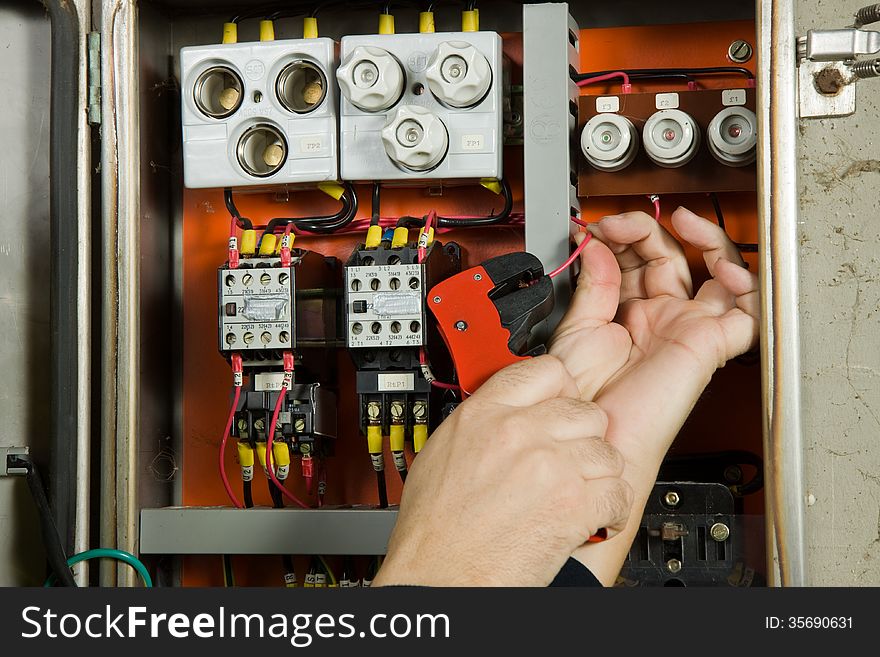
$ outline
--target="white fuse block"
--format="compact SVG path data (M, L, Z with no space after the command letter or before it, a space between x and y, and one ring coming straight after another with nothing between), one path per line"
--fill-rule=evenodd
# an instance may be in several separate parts
M318 38L186 47L181 50L181 68L184 180L188 188L316 183L338 179L338 129L335 75L335 44L332 39Z
M348 181L459 181L502 177L503 108L502 103L502 40L497 33L489 32L445 33L346 36L341 40L340 65L336 76L341 90L340 110L341 178Z

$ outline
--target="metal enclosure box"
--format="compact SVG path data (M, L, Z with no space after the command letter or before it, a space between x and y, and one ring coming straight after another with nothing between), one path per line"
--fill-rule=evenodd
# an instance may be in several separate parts
M184 177L186 187L199 188L271 184L292 184L330 181L338 179L337 118L335 42L328 38L320 38L186 47L180 51ZM258 126L268 126L277 130L283 141L286 160L270 175L249 173L246 156L242 151L244 135ZM323 94L313 106L289 108L284 101L285 70L291 65L308 69L323 77ZM219 117L211 116L200 102L206 74L220 69L231 71L238 79L242 87L236 103L230 101Z

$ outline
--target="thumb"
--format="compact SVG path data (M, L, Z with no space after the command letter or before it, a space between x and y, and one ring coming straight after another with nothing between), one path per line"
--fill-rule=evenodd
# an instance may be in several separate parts
M519 407L528 407L553 398L562 397L579 398L579 392L576 382L559 359L550 355L543 355L519 362L502 369L485 382L470 399L488 403L493 403Z

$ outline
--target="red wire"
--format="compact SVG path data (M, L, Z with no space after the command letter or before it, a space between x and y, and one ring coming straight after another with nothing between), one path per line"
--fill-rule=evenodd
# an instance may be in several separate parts
M567 270L567 268L573 264L592 238L592 234L587 231L585 238L565 262L556 269L548 274L549 278L553 278Z
M652 199L655 210L655 217L654 217L657 222L660 222L661 218L661 208L660 201L659 197Z
M588 222L586 222L582 220L577 217L571 216L571 221L579 225L584 227L588 227L589 226Z
M236 508L243 508L243 504L238 499L233 491L227 476L225 466L225 452L227 443L230 435L235 413L240 399L241 391L241 387L237 385L234 389L234 396L223 437L221 441L219 452L219 472L224 487L231 501Z
M275 405L267 439L267 447L266 462L268 475L272 482L281 492L288 499L302 508L311 508L303 502L286 488L276 477L272 463L272 453L274 434L278 418L283 401L286 397L287 387L282 385Z
M623 93L629 93L631 90L630 77L624 72L618 71L584 79L577 82L577 87L583 87L592 84L605 81L616 78L623 78Z

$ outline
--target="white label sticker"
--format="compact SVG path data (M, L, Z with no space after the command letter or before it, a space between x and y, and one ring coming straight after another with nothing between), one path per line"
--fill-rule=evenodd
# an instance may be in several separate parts
M620 99L616 96L612 96L608 97L598 97L596 100L596 109L597 113L611 113L618 112L620 107Z
M657 110L676 109L679 107L679 93L662 93L655 96L655 104Z
M378 391L382 392L395 391L411 391L414 389L415 377L414 373L384 374L380 373L378 376Z
M315 136L303 137L300 141L300 149L302 153L316 153L321 152L324 148L324 143L322 135Z
M463 150L472 151L484 150L485 146L485 136L482 134L466 134L461 137L461 147Z
M734 89L732 90L726 90L722 91L722 103L725 107L736 106L742 106L746 104L746 89Z
M255 391L276 391L281 389L281 388L284 377L284 372L276 372L272 373L257 373L254 378Z

